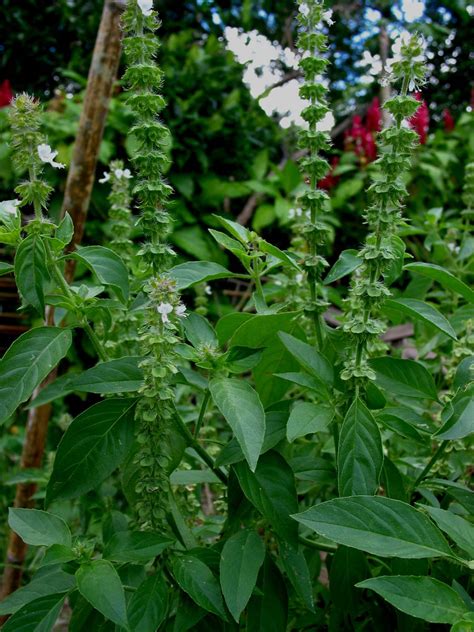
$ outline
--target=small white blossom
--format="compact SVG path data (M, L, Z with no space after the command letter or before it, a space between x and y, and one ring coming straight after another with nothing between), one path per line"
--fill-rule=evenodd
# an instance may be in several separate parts
M163 323L168 323L169 321L168 314L172 313L173 309L173 307L171 304L162 302L158 305L157 310L160 315L161 313L161 318Z
M179 317L185 317L186 313L186 307L185 305L180 303L175 309L175 314Z
M322 20L326 22L328 26L330 26L334 24L334 20L332 20L333 12L332 10L327 10L323 12L322 16Z
M126 179L131 179L132 177L131 171L128 169L123 169L125 170L119 169L114 169L114 174L117 179L125 178Z
M299 9L300 13L306 17L308 16L310 10L308 5L306 3L302 3L299 5Z
M302 283L304 279L304 275L301 273L297 273L295 277L295 281L299 284L301 284Z
M137 0L138 4L139 7L143 15L147 17L151 15L153 8L153 0Z
M108 172L104 172L103 176L100 180L99 178L99 183L105 183L109 181L110 179L111 174Z
M40 144L37 149L38 154L40 159L43 163L49 163L52 167L60 169L65 168L65 165L54 160L59 152L57 151L53 151L49 145L45 144Z
M18 207L20 203L20 200L16 199L12 199L14 200L8 200L1 202L0 203L0 210L8 214L15 215L16 215Z
M210 286L208 285L206 285L204 289L204 293L209 296L212 295L212 290Z

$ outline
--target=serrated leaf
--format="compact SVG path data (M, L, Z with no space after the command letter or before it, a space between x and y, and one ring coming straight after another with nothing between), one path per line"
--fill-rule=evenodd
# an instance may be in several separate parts
M128 625L125 598L123 587L119 575L111 563L105 560L94 560L81 566L76 572L76 576L78 589L81 594L91 605L108 619L113 622L128 629Z
M70 548L72 541L72 537L68 526L63 519L47 512L34 509L18 508L9 507L8 523L11 529L20 536L25 543L36 546L50 546L56 544L60 544Z
M25 605L41 597L57 593L65 593L71 590L75 587L75 577L66 573L56 566L39 570L33 577L29 583L4 598L0 604L0 615L10 614L16 612Z
M23 334L12 344L0 361L0 424L8 419L15 411L17 407L28 399L39 384L67 353L72 340L71 331L53 327L42 327L34 329Z
M363 260L357 256L358 251L354 249L350 249L342 252L337 260L325 278L323 282L324 285L328 285L338 280L351 273L363 264Z
M161 534L152 532L137 532L121 531L114 534L110 540L106 543L103 553L104 558L118 562L147 562L153 559L161 553L166 548L173 543L173 540Z
M275 451L271 451L261 456L255 473L251 472L246 462L237 463L234 467L242 490L248 499L271 524L273 529L281 538L293 543L297 543L297 526L290 516L298 507L294 477L292 470L283 457Z
M349 498L337 498L320 504L293 516L294 519L321 535L340 544L385 557L397 557L411 559L431 557L453 557L453 553L443 535L422 512L401 501L377 496L354 496Z
M256 583L259 570L264 561L265 553L265 547L260 537L253 531L246 529L238 532L230 537L224 545L220 560L220 581L223 595L228 608L237 623L250 598Z
M437 400L437 391L432 375L420 364L412 360L408 360L390 357L382 357L369 360L370 366L375 370L377 378L377 383L390 393L404 397L415 397L423 399L427 398L433 400Z
M334 372L328 360L313 347L289 334L281 331L279 335L281 341L289 352L300 364L306 371L326 385L331 386L334 381Z
M122 260L116 253L109 249L102 246L86 246L79 249L70 256L83 262L97 277L101 283L112 288L122 302L127 301L129 296L129 287L128 270Z
M240 275L234 274L218 263L205 261L190 261L176 266L171 269L169 273L171 278L175 281L177 290L180 291L196 284L224 278L233 278Z
M137 399L108 399L94 405L75 418L66 431L58 447L50 480L46 492L46 505L59 498L74 498L96 487L116 469L132 446L134 438L134 410Z
M405 264L404 269L419 274L423 275L437 281L445 288L463 296L469 302L474 303L474 291L462 281L446 269L434 264L419 262Z
M474 558L474 526L469 521L450 511L441 509L436 507L424 506L423 507L441 530L445 533L461 548Z
M375 494L378 488L383 461L382 439L378 426L371 413L360 399L356 398L347 412L341 428L338 452L338 484L340 496L368 495Z
M429 324L448 336L453 339L457 339L456 333L449 322L437 309L421 300L406 298L388 299L384 302L384 307L396 310L416 320L420 320Z
M143 581L137 588L133 594L128 605L128 619L133 632L148 632L158 629L165 619L167 614L168 592L168 587L162 575L158 572Z
M52 629L59 615L65 599L65 593L53 594L41 597L27 604L17 611L2 627L2 632L50 632Z
M291 443L297 438L313 433L326 431L334 416L334 411L327 407L319 404L315 404L307 402L297 402L292 409L288 420L287 429L287 440Z
M469 610L459 595L452 588L432 577L402 576L382 576L358 582L357 587L371 589L395 607L408 615L422 619L431 623L455 623Z
M232 429L239 443L252 471L255 471L262 447L265 434L265 416L263 407L257 394L246 381L229 378L215 378L208 384L214 402Z
M15 277L18 289L22 297L26 303L32 305L41 317L44 313L45 304L44 301L44 288L50 277L46 263L46 253L43 241L38 235L30 235L20 243L16 252L15 259Z
M218 582L207 565L199 559L190 555L180 557L176 557L172 563L172 568L173 574L180 588L185 592L200 606L206 610L215 614L227 621L227 618L220 588Z

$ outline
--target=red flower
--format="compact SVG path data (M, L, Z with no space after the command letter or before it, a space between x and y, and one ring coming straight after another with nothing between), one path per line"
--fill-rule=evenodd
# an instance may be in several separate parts
M443 119L444 123L445 131L449 132L453 130L455 126L455 122L448 108L443 109Z
M409 123L412 128L418 133L420 144L426 144L429 128L429 112L428 107L426 103L422 98L422 96L420 92L415 93L415 98L421 103L414 115L410 118Z
M353 117L352 127L345 132L345 149L354 152L359 158L361 166L371 162L376 159L377 151L375 140L375 132L370 128L377 123L376 116L376 106L372 111L372 116L370 124L367 120L367 126L364 126L361 117L357 115ZM374 102L372 105L377 106Z
M380 102L378 97L374 97L371 104L367 109L366 122L367 129L371 132L379 132L382 127L382 114L380 106Z
M318 187L322 189L329 190L335 186L339 182L339 177L333 175L333 171L338 165L340 161L339 157L334 156L331 161L331 166L330 170L327 175L318 182Z
M9 80L4 80L0 85L0 108L8 106L11 102L14 96L12 90Z

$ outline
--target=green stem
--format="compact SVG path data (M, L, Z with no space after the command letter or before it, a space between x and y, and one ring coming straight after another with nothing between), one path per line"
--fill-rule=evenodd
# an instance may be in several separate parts
M59 268L57 262L52 254L50 246L46 239L44 242L47 258L48 267L54 279L63 292L66 297L70 299L73 304L75 300L75 297ZM90 339L93 346L98 356L102 361L106 361L108 357L99 339L90 325L86 317L83 316L81 320L81 324Z
M300 543L311 548L321 551L333 553L337 550L337 545L325 544L319 543L316 541L311 540L302 536L297 536Z
M194 437L181 417L175 406L173 406L175 415L173 415L179 431L190 447L192 447L196 452L216 475L224 484L227 484L227 476L220 468L216 467L212 458Z
M207 390L202 401L198 418L195 428L194 433L194 437L197 438L203 422L207 407L210 400L211 395L209 390Z
M431 470L434 465L440 458L444 453L448 445L449 441L445 440L440 444L428 463L415 481L413 485L414 490L419 484L428 474Z

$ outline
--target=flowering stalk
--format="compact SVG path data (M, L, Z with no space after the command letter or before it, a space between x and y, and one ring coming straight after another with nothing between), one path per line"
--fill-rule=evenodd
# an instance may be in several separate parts
M20 196L19 206L32 205L34 209L36 219L42 221L42 210L46 209L49 196L52 190L51 186L41 179L45 163L55 168L64 168L64 165L55 161L57 153L52 151L40 130L41 124L41 112L39 104L34 98L26 94L21 94L12 101L9 117L12 133L13 163L20 173L27 171L28 178L19 184L14 190Z
M179 318L184 315L185 309L181 303L173 281L166 275L173 253L166 240L170 230L171 219L166 209L171 187L165 183L162 174L168 160L163 151L169 137L168 129L156 118L166 103L158 91L162 82L162 72L153 62L160 44L154 34L160 23L149 0L129 0L122 20L126 34L124 49L128 65L124 79L130 90L128 103L135 115L135 123L130 132L138 142L132 160L139 179L132 192L137 195L141 213L138 222L147 240L138 253L148 280L143 288L148 300L140 333L140 345L144 358L140 364L144 375L144 384L140 391L141 397L136 413L138 424L137 439L139 446L135 459L136 464L139 468L139 478L135 489L137 496L136 509L140 526L144 529L163 529L168 509L169 476L177 446L182 445L174 429L176 412L174 407L175 391L171 383L176 370L177 357L174 346L180 341L177 335Z
M138 143L132 159L138 179L133 191L138 197L141 212L139 224L147 240L143 245L140 253L147 268L154 274L166 271L174 253L166 241L170 231L171 219L167 211L167 201L172 191L171 187L165 182L162 175L164 167L168 164L168 158L164 152L169 140L169 131L157 117L165 105L165 101L159 92L162 82L162 72L154 62L160 43L154 34L160 24L155 12L151 10L152 3L145 0L129 0L123 18L124 31L127 35L124 41L124 51L128 67L123 78L130 92L127 102L135 115L135 123L130 131Z
M329 112L326 100L327 89L320 79L329 61L321 55L327 48L327 37L321 30L323 21L332 24L330 11L325 11L323 2L319 0L308 0L299 4L299 21L302 28L298 40L298 45L303 54L300 64L304 74L305 82L300 89L301 98L309 101L309 105L302 111L302 116L308 124L308 129L300 131L299 146L309 154L301 161L301 170L309 176L309 186L300 199L304 214L307 219L302 227L307 246L307 253L304 258L303 264L306 271L310 294L310 298L306 305L306 311L312 315L318 346L322 347L323 339L321 315L328 305L323 296L321 279L324 269L328 264L320 252L320 247L325 244L327 237L327 227L320 217L326 212L329 200L327 193L318 187L318 183L328 171L330 164L320 155L320 151L327 151L330 146L330 140L327 132L318 131L317 125Z
M112 238L110 242L110 247L119 254L125 263L129 263L132 255L132 242L130 238L133 225L130 208L131 204L130 183L132 176L130 170L124 168L124 163L120 160L115 160L110 165L110 172L106 172L100 181L101 183L110 182L111 190L108 199L110 203L110 208L109 217L111 221Z
M425 71L422 59L422 46L418 37L414 36L402 43L400 60L392 64L392 81L402 81L401 93L387 101L384 106L393 117L393 124L381 132L379 138L380 156L376 162L380 170L373 175L373 182L369 189L372 201L364 216L369 227L369 233L359 256L363 261L353 280L348 300L349 308L344 318L343 329L352 336L354 344L350 346L354 351L347 361L341 375L342 379L354 381L356 391L369 379L375 379L375 374L368 363L371 348L386 327L378 317L384 300L392 294L386 285L386 280L397 260L403 257L404 245L396 234L402 216L403 200L407 194L403 179L410 167L412 153L418 141L418 135L407 123L420 105L418 100L408 95L408 90L414 90L423 80Z

